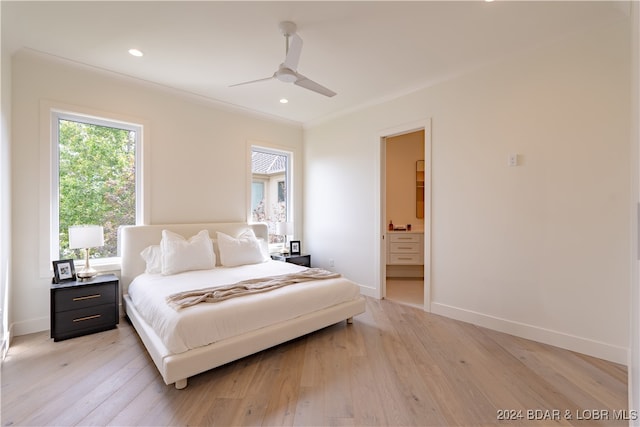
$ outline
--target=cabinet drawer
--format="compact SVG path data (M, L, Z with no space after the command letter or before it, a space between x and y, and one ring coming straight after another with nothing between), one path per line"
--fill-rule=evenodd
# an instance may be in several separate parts
M112 303L117 300L116 291L117 293L117 283L109 283L111 284L92 285L75 287L67 289L59 289L54 293L55 303L55 308L56 312L60 312L69 310L73 310L96 306L104 304Z
M422 264L422 259L420 253L408 253L404 254L394 253L390 253L389 256L389 264L398 264L417 265Z
M301 256L297 257L290 257L287 261L287 262L298 265L306 267L310 267L310 256Z
M52 336L62 338L66 335L74 335L84 330L98 330L103 327L105 328L114 327L117 323L116 319L117 313L116 305L112 303L98 306L55 313L54 330L52 332Z
M394 243L397 242L411 242L420 243L421 241L421 234L414 233L406 234L390 233L389 236L390 242Z
M302 266L307 267L311 267L310 255L288 255L272 254L271 257L274 260L282 261Z
M421 253L421 247L420 243L414 243L408 242L410 243L390 243L390 251L393 255L393 253Z

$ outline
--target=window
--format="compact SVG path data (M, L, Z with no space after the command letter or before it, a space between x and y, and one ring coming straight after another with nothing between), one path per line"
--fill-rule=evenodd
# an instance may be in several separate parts
M120 225L133 225L141 223L141 180L139 156L142 136L142 126L105 119L54 111L52 115L52 198L51 259L83 259L80 250L70 250L68 242L68 228L73 225L97 224L104 227L104 247L91 249L92 258L109 258L117 256L117 232Z
M269 237L270 243L280 243L284 242L284 237L275 233L277 223L291 221L292 217L291 188L291 159L293 153L253 146L251 155L252 168L251 221L256 222L262 222L267 223L269 230Z
M278 181L278 202L286 202L286 186L285 181Z

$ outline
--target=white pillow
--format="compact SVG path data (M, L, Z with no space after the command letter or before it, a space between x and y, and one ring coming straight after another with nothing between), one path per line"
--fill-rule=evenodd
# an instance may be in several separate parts
M146 265L145 273L156 274L160 274L162 267L162 262L160 245L153 245L144 249L140 254L145 261Z
M252 229L246 229L237 239L221 232L217 232L217 243L220 256L220 261L223 266L228 267L241 265L261 263L267 260L268 258L255 234Z
M186 271L212 269L215 267L215 256L212 243L207 230L202 230L187 241L183 236L167 230L163 230L161 243L160 243L162 263L161 272L164 276Z

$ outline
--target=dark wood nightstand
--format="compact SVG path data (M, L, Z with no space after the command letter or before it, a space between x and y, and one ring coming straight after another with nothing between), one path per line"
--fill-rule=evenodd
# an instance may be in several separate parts
M276 260L283 261L299 265L311 268L311 256L303 254L299 255L281 254L271 254L271 259Z
M51 313L51 337L56 341L62 340L105 330L115 328L119 321L118 292L119 282L117 277L111 274L97 276L87 281L73 281L51 285Z

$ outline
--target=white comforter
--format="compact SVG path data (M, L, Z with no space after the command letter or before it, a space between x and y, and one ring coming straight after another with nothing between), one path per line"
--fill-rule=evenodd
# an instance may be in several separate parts
M203 303L177 311L168 305L166 301L167 296L178 292L215 286L232 284L245 279L284 274L305 269L294 264L271 260L264 263L229 268L221 267L210 270L194 271L168 276L156 274L142 274L132 281L128 290L129 295L138 312L155 331L169 351L174 354L180 353L236 335L251 331L286 320L292 319L307 313L355 299L359 297L359 287L354 283L342 277L334 279L312 281L284 287L269 292L244 296L215 303Z

